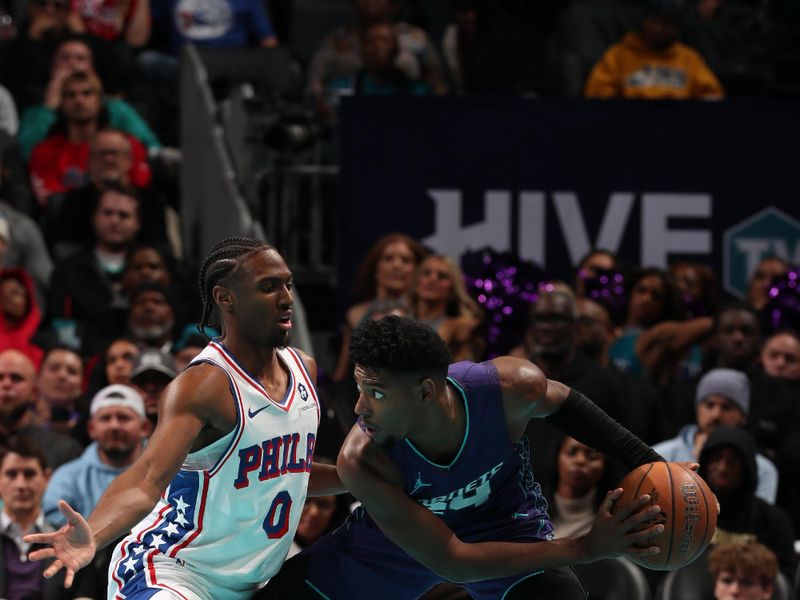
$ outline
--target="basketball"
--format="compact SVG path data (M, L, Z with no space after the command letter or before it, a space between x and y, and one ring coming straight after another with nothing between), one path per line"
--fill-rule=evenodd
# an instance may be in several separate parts
M657 503L662 511L656 522L664 525L664 531L652 537L651 545L658 545L662 551L654 555L628 557L634 562L644 567L655 570L675 570L692 562L706 549L715 531L717 519L717 509L716 498L701 477L689 468L675 462L653 462L638 467L626 475L618 484L624 491L622 497L615 502L615 508L627 505L643 494L649 494L653 503Z

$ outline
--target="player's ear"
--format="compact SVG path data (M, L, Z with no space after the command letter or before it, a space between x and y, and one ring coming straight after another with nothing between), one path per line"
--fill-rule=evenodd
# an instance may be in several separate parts
M435 398L436 392L436 388L435 384L431 378L425 376L420 382L419 386L419 390L420 398L426 403L431 401Z
M222 285L216 285L212 290L212 296L219 309L225 312L232 312L234 304L234 296L230 288Z

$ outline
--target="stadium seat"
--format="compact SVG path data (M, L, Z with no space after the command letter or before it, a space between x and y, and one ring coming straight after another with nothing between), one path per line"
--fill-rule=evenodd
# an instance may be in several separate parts
M708 551L691 564L683 568L669 573L666 577L661 588L656 596L657 600L714 600L714 580L708 569ZM772 600L793 600L794 596L792 585L786 576L779 572L775 582Z
M589 600L648 600L652 597L648 583L641 569L630 561L624 558L609 558L588 564L575 565L574 567L589 594Z

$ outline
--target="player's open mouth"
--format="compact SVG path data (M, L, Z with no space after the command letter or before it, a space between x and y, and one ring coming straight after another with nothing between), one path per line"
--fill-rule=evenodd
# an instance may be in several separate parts
M292 315L292 311L288 311L280 316L278 320L278 326L283 329L288 330L292 330L292 320L291 322Z
M365 422L364 425L364 431L371 437L373 437L377 431L377 427L376 427Z

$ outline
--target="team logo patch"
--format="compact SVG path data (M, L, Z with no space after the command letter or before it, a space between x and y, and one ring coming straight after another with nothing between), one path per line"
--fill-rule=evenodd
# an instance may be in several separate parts
M303 401L307 401L309 396L309 393L306 387L301 383L299 383L297 388L301 398Z

